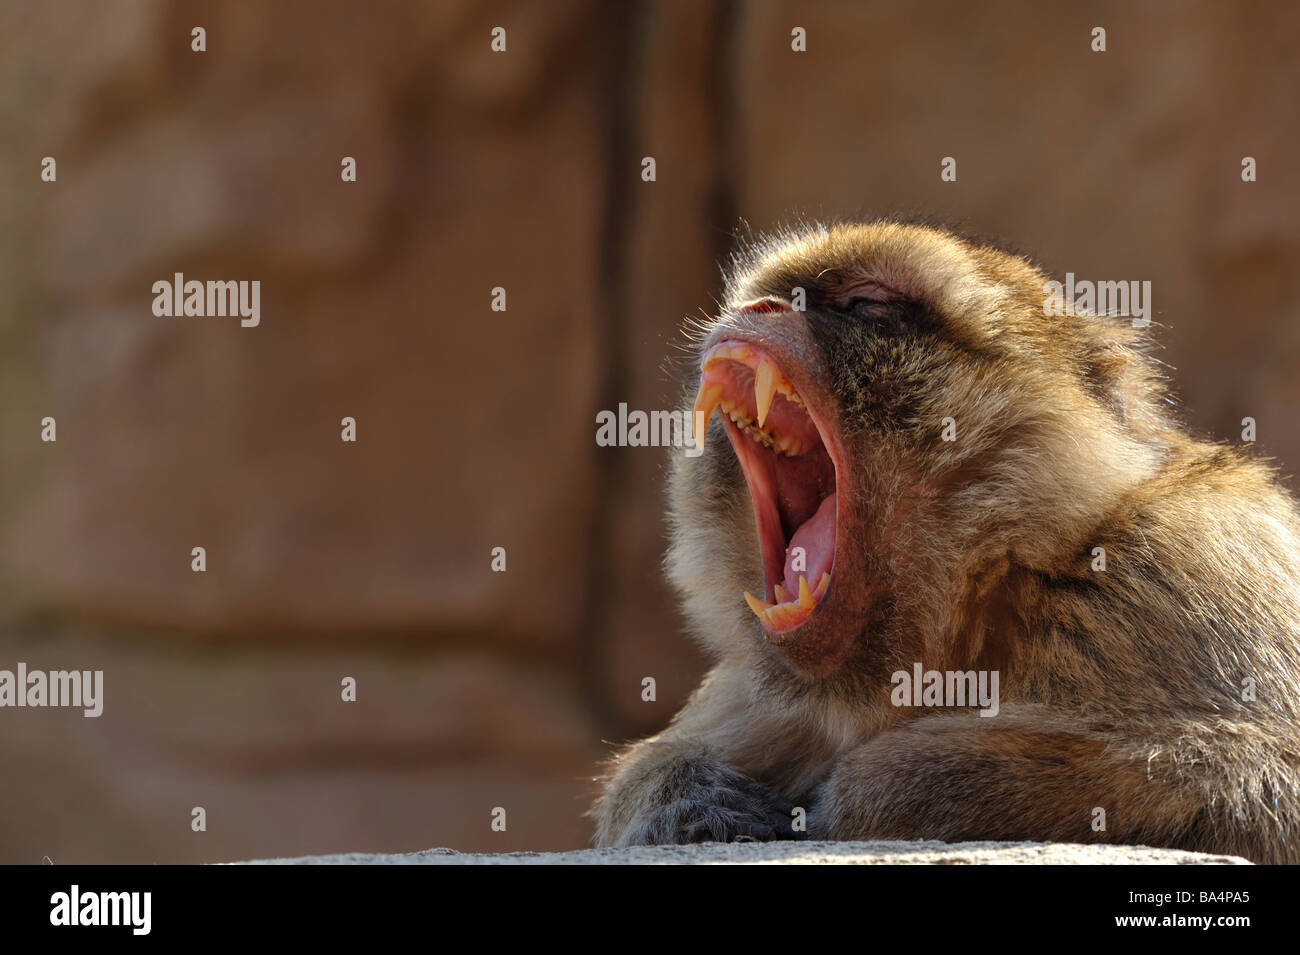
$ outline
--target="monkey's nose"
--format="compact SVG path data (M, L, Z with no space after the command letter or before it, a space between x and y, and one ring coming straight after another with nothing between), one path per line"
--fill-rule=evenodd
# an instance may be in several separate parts
M742 304L739 308L740 314L756 314L786 312L791 310L789 303L773 296L768 296Z

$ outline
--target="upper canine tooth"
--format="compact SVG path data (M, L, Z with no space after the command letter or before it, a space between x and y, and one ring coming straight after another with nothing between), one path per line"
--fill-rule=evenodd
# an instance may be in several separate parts
M725 390L725 386L720 383L708 384L702 380L701 385L693 406L693 425L696 429L695 438L697 447L703 449L707 423L713 412L721 400L721 396Z
M769 359L764 358L760 363L755 374L755 391L757 407L757 418L760 428L764 424L777 388L780 373L775 364Z

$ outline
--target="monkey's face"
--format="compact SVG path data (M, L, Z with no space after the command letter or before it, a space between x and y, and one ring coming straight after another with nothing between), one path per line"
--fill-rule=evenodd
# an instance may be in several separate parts
M671 490L675 541L668 566L702 632L719 641L760 635L806 676L826 676L861 658L865 646L898 637L908 623L949 618L979 560L1019 550L1032 562L1035 532L1051 529L1054 545L1076 511L1087 512L1088 481L1105 485L1110 478L1077 461L1078 428L1090 429L1095 452L1124 454L1110 388L1098 388L1098 356L1115 342L1099 342L1089 326L1046 328L1042 274L1015 256L964 242L938 230L888 223L821 229L768 242L732 277L725 306L700 343L695 412L707 421L720 406L703 457L678 461Z

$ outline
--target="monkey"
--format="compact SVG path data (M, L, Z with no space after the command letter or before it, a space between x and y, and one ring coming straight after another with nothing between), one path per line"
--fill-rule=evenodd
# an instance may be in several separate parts
M1264 863L1300 862L1300 514L1272 464L1230 445L1196 438L1182 422L1148 332L1109 314L1046 315L1047 273L1014 248L932 224L881 218L864 222L802 223L744 240L727 268L718 313L688 330L690 363L682 399L704 423L702 455L674 455L667 482L668 576L712 667L665 731L619 750L605 766L591 813L597 846L774 839L1106 842L1233 854ZM930 673L997 677L998 707L939 694ZM899 689L922 672L939 705L919 705Z

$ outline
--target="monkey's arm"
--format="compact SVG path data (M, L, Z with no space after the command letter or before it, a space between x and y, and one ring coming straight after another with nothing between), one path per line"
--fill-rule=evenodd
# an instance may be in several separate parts
M1036 706L1015 711L1011 706L992 719L967 714L921 717L879 735L848 753L834 768L809 818L812 838L865 839L1014 840L1146 844L1261 857L1278 840L1258 834L1279 824L1277 794L1284 794L1285 771L1267 733L1252 725L1227 721L1150 727L1144 742L1123 741L1084 728L1077 719Z
M792 805L780 794L745 774L756 761L782 757L783 736L765 731L771 727L765 709L751 707L754 677L745 670L723 664L713 670L666 731L623 750L609 765L601 793L591 812L596 822L595 843L600 846L663 844L731 840L739 836L765 840L804 837L792 827Z

